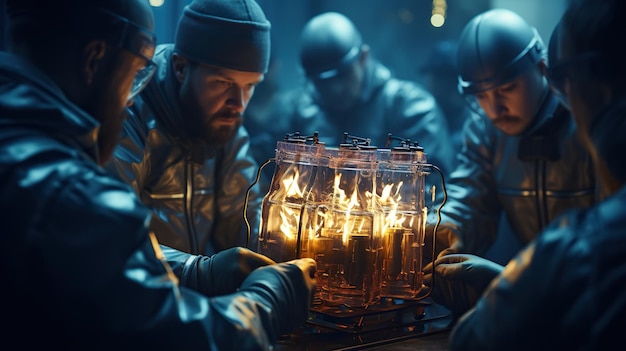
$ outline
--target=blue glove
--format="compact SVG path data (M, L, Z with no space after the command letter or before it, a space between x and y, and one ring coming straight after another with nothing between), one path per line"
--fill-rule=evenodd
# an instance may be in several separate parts
M273 260L263 255L242 247L234 247L217 253L211 256L193 255L161 245L162 250L174 273L179 279L181 285L195 290L209 297L227 294L235 292L252 271L260 267L275 264Z
M424 267L424 284L430 287L430 295L433 300L447 308L456 316L460 316L474 306L484 291L495 277L501 273L504 267L496 263L475 255L467 254L452 254L450 255L440 256L434 263L434 276L432 263Z

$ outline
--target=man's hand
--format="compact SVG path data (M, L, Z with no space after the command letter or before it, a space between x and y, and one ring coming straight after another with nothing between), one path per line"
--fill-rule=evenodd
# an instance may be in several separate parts
M425 275L425 285L431 286L431 298L436 302L446 307L458 317L474 306L477 301L490 283L504 269L501 265L480 257L469 254L452 254L450 255L440 256L434 263L434 275L433 272L433 264L426 265L424 269Z
M265 256L243 247L235 247L217 253L211 256L194 255L162 245L160 245L166 259L179 280L181 285L195 290L209 297L232 293L236 291L251 272L260 267L275 264L273 260Z
M315 274L316 270L316 262L310 258L303 258L285 262L279 263L258 269L251 273L242 284L240 292L247 294L248 298L264 305L271 321L275 326L274 330L278 336L289 332L302 324L306 321L316 288Z
M251 272L260 267L270 265L275 263L271 258L242 247L234 247L214 254L210 257L209 272L210 279L209 279L211 295L220 295L234 292L248 276Z

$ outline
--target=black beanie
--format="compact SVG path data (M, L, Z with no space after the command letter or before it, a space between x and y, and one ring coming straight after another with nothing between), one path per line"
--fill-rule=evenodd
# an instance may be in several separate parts
M242 71L266 73L268 66L270 54L270 24L260 6L253 0L193 0L189 5L185 6L182 16L179 21L176 34L175 49L182 55L192 60L211 65Z

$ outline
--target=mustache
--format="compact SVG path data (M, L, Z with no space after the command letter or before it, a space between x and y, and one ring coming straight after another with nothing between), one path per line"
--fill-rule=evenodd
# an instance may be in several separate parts
M243 113L232 111L221 111L223 112L219 112L214 115L214 118L225 118L238 119L242 119L243 117Z
M501 116L499 116L494 119L492 119L493 124L497 124L505 122L515 122L520 120L521 119L515 116L505 115Z

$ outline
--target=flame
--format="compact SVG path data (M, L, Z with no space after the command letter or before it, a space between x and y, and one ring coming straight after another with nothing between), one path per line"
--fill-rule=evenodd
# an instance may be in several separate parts
M299 173L296 168L292 177L285 177L282 181L287 197L303 198L303 191L299 187L298 183L299 177Z
M334 177L334 196L333 200L336 209L345 212L345 214L342 219L343 224L341 223L336 223L331 219L326 223L329 227L338 226L337 233L341 233L343 242L346 243L349 238L349 234L362 233L366 224L367 218L360 218L352 215L352 211L364 209L367 205L360 202L359 199L359 189L356 187L350 196L347 195L345 190L340 187L342 174L340 173ZM374 197L370 191L366 191L364 194L366 201L371 201Z
M283 210L279 213L282 220L280 227L281 231L287 239L291 240L295 240L295 234L298 229L294 230L294 228L297 228L297 224L299 220L299 214L291 209L283 207Z
M295 240L299 221L300 221L300 212L288 207L282 206L279 214L281 218L280 230L288 240ZM304 199L303 191L299 186L299 174L298 169L295 169L292 176L286 176L281 180L283 187L279 195L286 198L289 197L296 199Z
M402 180L397 184L386 184L381 192L381 194L378 198L378 200L385 210L386 213L385 220L383 227L383 233L389 228L397 228L401 227L406 219L404 216L397 214L397 208L399 203L401 199L400 190L403 185ZM391 194L395 186L395 193Z

